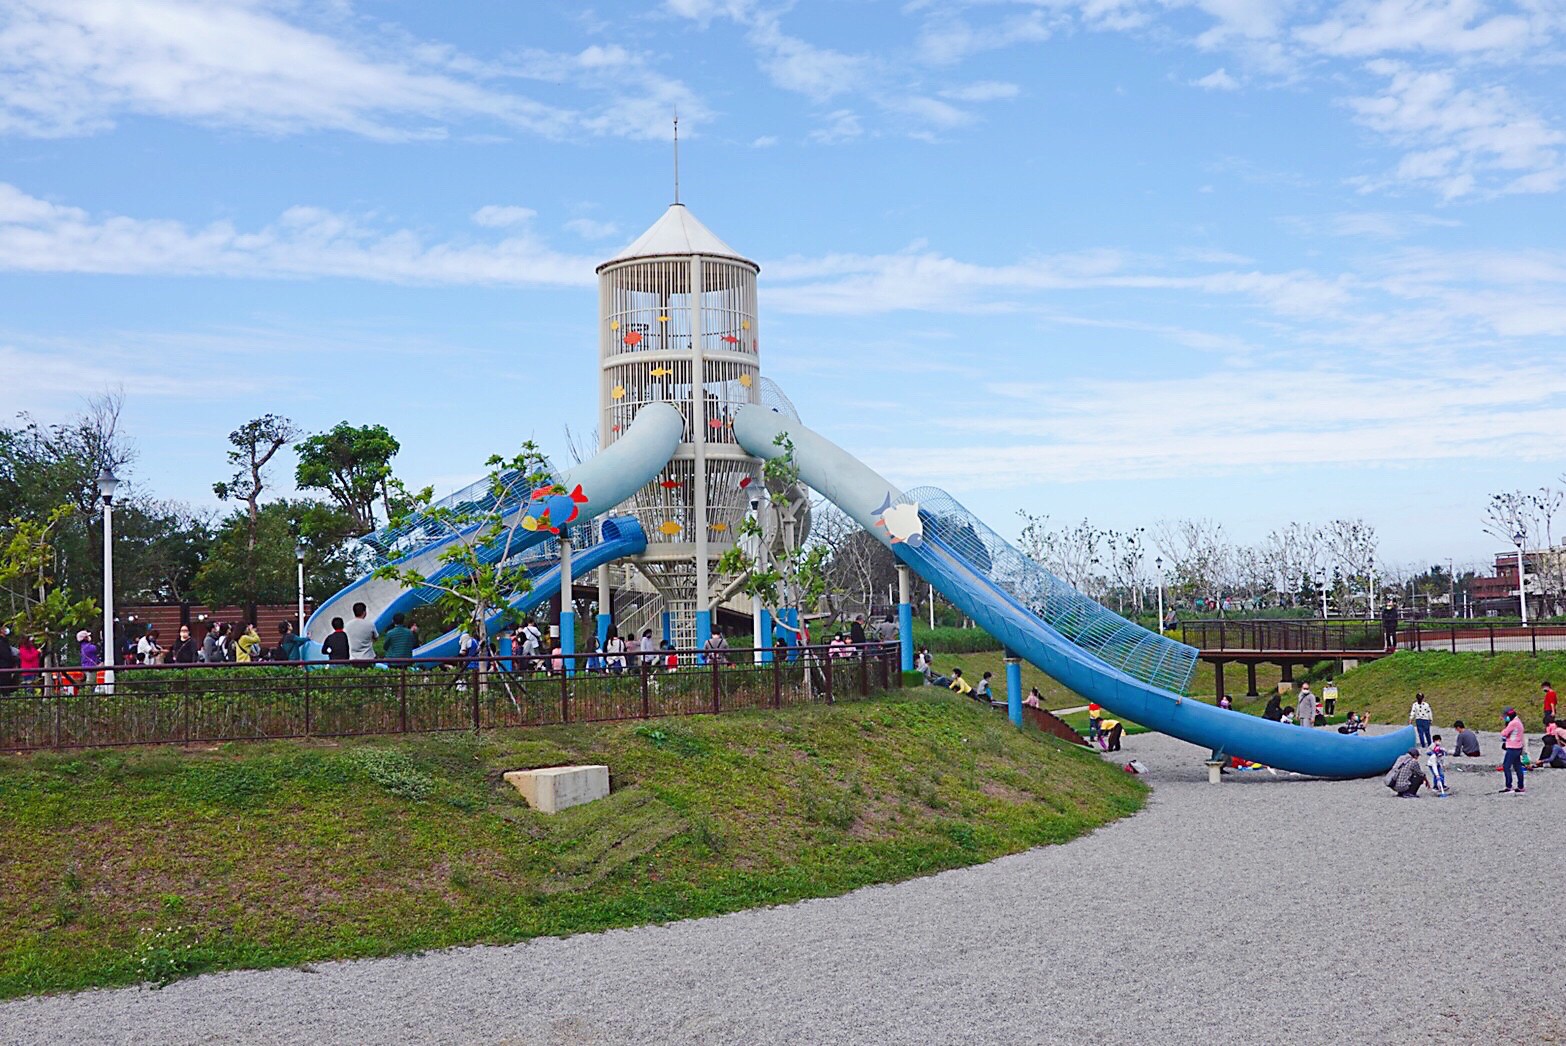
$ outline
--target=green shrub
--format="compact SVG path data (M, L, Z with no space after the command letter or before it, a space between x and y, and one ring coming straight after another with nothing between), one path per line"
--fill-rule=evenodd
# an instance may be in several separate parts
M407 755L397 749L377 747L366 747L355 750L350 757L358 770L366 777L392 795L414 801L421 801L432 795L436 787L433 778L419 770Z
M966 653L996 650L1001 649L1001 644L985 631L977 628L938 627L934 629L916 623L914 629L915 646L928 646L932 653Z

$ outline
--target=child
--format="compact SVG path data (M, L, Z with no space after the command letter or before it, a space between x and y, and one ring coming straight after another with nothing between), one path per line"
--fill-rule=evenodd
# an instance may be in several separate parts
M1088 707L1089 725L1089 743L1098 743L1101 735L1101 725L1103 714L1101 707L1095 703L1090 703Z
M1282 709L1282 714L1279 722L1287 724L1291 724L1295 723L1295 710L1293 706L1287 706Z
M1428 753L1428 769L1429 783L1435 797L1441 798L1450 797L1444 774L1444 764L1445 756L1441 734L1434 734Z
M1228 695L1223 695L1218 702L1218 707L1227 710L1232 708L1232 702Z
M982 676L980 681L972 696L977 700L993 703L992 682L993 672L985 671Z

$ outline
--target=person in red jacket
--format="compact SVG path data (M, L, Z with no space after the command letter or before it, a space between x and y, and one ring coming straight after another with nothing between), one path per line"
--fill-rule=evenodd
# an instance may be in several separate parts
M1505 776L1504 786L1501 793L1525 794L1524 779L1524 768L1521 762L1526 743L1523 724L1520 717L1514 708L1507 707L1503 713L1504 724L1501 734L1501 740L1503 752L1503 772ZM1512 786L1512 774L1515 769L1517 782L1515 790Z
M1556 721L1557 694L1549 681L1545 681L1540 684L1543 692L1543 720L1546 725Z

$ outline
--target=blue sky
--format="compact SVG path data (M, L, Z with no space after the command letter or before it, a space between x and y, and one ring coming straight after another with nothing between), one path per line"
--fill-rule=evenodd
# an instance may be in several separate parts
M683 199L712 230L762 265L761 361L813 424L904 484L941 484L1008 533L1018 508L1127 528L1170 516L1213 516L1244 542L1290 521L1362 515L1380 528L1383 560L1485 559L1495 544L1478 525L1489 492L1555 481L1566 458L1566 2L1363 0L1342 3L1150 0L782 3L680 0L649 4L9 0L0 1L0 345L0 411L58 418L107 385L124 387L141 482L166 495L209 502L231 427L268 410L317 430L341 420L388 423L405 445L397 468L412 483L452 487L530 435L562 458L564 426L592 430L595 266L651 223L671 200L669 116L681 114Z

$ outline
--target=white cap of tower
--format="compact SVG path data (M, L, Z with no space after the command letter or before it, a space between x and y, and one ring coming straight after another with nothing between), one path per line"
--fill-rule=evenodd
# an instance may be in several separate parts
M700 255L733 259L744 262L759 271L759 265L741 255L715 235L682 204L677 203L670 206L660 218L629 246L599 266L597 272L613 264L640 258Z

